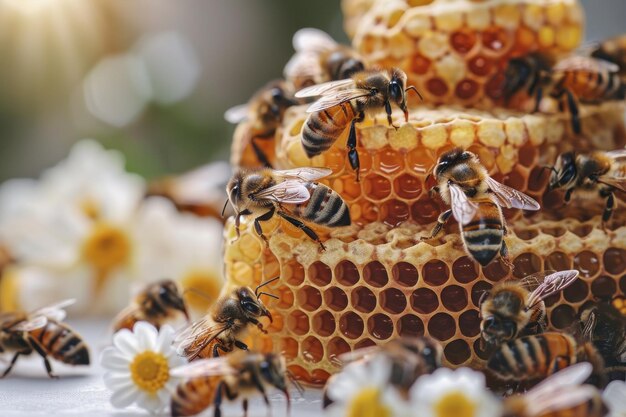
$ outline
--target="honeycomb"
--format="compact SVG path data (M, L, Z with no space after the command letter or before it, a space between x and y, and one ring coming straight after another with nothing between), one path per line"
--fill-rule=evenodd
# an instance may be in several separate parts
M275 166L276 162L275 149L275 137L259 138L253 138L254 130L250 122L244 121L238 125L234 133L231 149L231 153L230 164L236 167L247 168L259 167L259 161L250 142L254 139L256 144L266 157L271 166Z
M227 224L226 271L229 289L236 285L256 285L266 278L281 275L280 284L271 285L271 291L281 298L269 305L276 320L269 329L271 338L254 338L259 349L273 349L285 352L291 370L309 384L321 384L337 367L337 356L354 349L373 345L401 335L430 335L443 343L446 364L480 366L485 357L478 344L479 332L478 301L483 291L509 277L519 278L543 269L580 269L582 279L559 295L548 300L549 323L557 329L568 326L585 300L609 294L626 292L626 212L618 208L606 231L599 227L603 201L599 198L583 200L576 197L564 208L561 192L545 192L548 176L542 166L552 163L559 152L572 149L613 149L626 145L622 107L608 104L584 109L585 136L573 136L567 114L533 115L498 109L490 112L449 107L437 108L412 108L409 123L402 125L400 112L393 114L401 128L388 128L384 114L357 125L358 149L361 159L361 181L356 183L355 174L346 162L345 132L326 153L308 160L300 144L300 130L306 115L302 106L287 111L283 128L278 134L276 157L277 167L325 166L334 170L331 176L321 181L339 191L350 207L354 225L332 231L315 227L328 249L323 253L297 229L275 218L262 225L270 240L268 249L253 230L250 218L242 222L242 235L236 242L232 218ZM454 220L446 226L448 232L438 240L419 242L419 237L429 233L444 206L438 197L428 193L433 184L426 176L440 154L454 146L461 146L475 152L495 179L531 195L544 204L540 213L505 212L511 229L506 239L514 271L498 260L483 269L465 254Z
M407 73L410 83L417 87L428 103L462 104L489 108L495 103L502 104L503 69L511 57L536 52L558 55L567 53L577 48L583 38L584 13L577 0L514 0L510 1L488 0L344 0L343 9L347 16L346 27L349 34L353 34L353 45L370 64L386 67L400 67Z

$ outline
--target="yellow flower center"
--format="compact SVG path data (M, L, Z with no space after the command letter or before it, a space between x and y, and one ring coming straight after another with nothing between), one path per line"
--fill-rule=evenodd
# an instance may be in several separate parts
M381 403L380 398L381 394L378 388L370 387L361 390L349 403L346 412L346 417L391 417L392 415L391 411L388 407Z
M123 230L117 227L104 223L96 223L91 232L83 244L82 251L83 259L95 269L97 282L96 283L96 292L100 291L110 271L127 263L130 257L131 251L131 243L129 238Z
M471 417L475 416L476 410L476 404L461 391L451 391L440 398L438 402L435 403L433 408L437 417Z
M0 311L8 312L20 310L18 299L19 295L19 273L17 268L11 267L6 267L0 277Z
M169 367L167 359L160 353L150 351L146 351L139 354L135 357L130 365L131 377L133 382L142 390L152 394L157 392L164 387L170 377L169 372Z
M81 210L85 216L92 220L97 220L100 216L101 212L99 204L91 198L87 198L82 200L79 204Z
M199 270L190 272L181 279L181 283L184 290L190 290L185 293L185 299L187 303L192 309L200 311L206 311L219 296L222 284L221 278L217 272L207 271L201 271Z

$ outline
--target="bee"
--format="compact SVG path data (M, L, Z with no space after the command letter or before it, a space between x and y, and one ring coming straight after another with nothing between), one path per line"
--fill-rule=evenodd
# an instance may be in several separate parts
M531 275L521 280L506 280L497 284L489 291L484 293L479 303L481 320L480 326L482 339L489 346L498 346L503 342L512 340L521 335L539 334L545 331L547 325L545 317L546 313L544 299L563 290L574 282L577 278L579 273L575 269L557 272L544 272Z
M164 280L147 285L135 298L131 305L120 312L113 321L113 327L115 332L125 328L131 330L136 322L141 321L146 321L153 325L158 329L167 322L174 320L181 314L189 321L189 317L182 294L179 291L175 282L171 280Z
M309 115L302 129L302 143L307 156L311 158L328 150L349 124L350 128L347 143L349 162L358 179L360 166L358 153L356 149L357 142L355 124L364 120L366 112L375 113L384 107L389 125L394 127L391 116L392 112L391 103L397 104L404 113L405 121L408 122L408 112L406 100L406 92L412 90L419 94L414 86L405 87L407 80L406 74L400 69L394 68L390 70L367 70L354 73L351 78L329 82L305 88L296 93L296 97L300 98L322 96L307 109Z
M452 214L459 224L461 237L465 247L470 256L483 266L488 265L498 254L508 262L508 252L504 237L506 229L501 207L529 210L539 210L540 206L535 200L521 192L499 183L490 177L476 155L457 147L441 155L434 169L434 174L437 184L432 190L439 193L443 201L452 207L440 215L429 237L421 237L421 241L434 238L441 230Z
M255 93L248 103L230 108L226 111L224 116L227 121L234 124L247 120L249 124L246 128L243 140L243 148L250 146L258 164L271 168L274 163L257 141L261 141L273 143L276 131L282 122L285 112L290 107L301 103L293 96L294 90L290 83L280 80L274 80ZM237 155L237 151L232 154ZM244 152L242 149L239 153ZM258 166L255 162L254 166Z
M253 291L248 286L237 287L227 294L219 298L214 305L206 315L186 328L175 338L174 342L177 346L177 353L191 361L199 357L207 357L212 353L212 357L218 357L220 350L225 353L233 351L235 347L244 350L248 350L248 346L237 338L252 324L256 326L263 333L267 333L259 319L266 316L272 323L272 315L259 299L261 295L278 298L274 295L259 290L280 278L276 277L261 284Z
M530 382L545 378L568 366L580 362L586 361L592 363L598 385L603 386L605 382L604 363L596 348L589 342L579 342L570 334L558 332L547 332L537 335L531 335L504 342L493 353L487 363L487 369L500 379L505 381Z
M48 356L63 363L73 365L89 365L90 361L88 347L82 337L62 321L66 315L63 308L73 304L76 300L67 300L29 313L13 312L0 314L0 353L13 353L12 360L0 377L3 378L8 375L20 356L27 356L36 352L42 357L48 376L52 378L58 378L53 372Z
M537 110L545 92L560 103L561 110L568 109L571 115L572 128L575 133L580 134L581 130L578 102L592 104L603 102L609 100L624 99L626 91L619 74L619 67L613 63L586 56L573 56L565 58L552 65L545 56L535 54L514 59L509 62L505 75L504 95L506 100L519 91L524 90L536 99L535 112Z
M250 352L238 353L226 357L201 360L173 369L171 375L187 379L179 384L171 400L171 410L174 417L195 415L200 413L211 405L215 406L214 417L222 416L221 407L224 397L231 402L241 398L245 415L247 415L249 398L260 394L264 400L269 410L269 401L267 393L270 389L274 388L284 393L287 399L288 414L290 405L290 396L288 388L288 378L302 394L303 389L286 367L285 360L282 356L272 353L263 354Z
M348 206L339 194L330 188L314 181L327 176L333 172L329 169L323 168L299 168L281 171L268 169L248 171L241 170L235 173L226 189L230 202L236 213L235 221L238 238L241 216L254 215L254 228L258 235L268 244L268 239L264 234L260 222L268 221L276 214L304 232L308 236L319 244L322 250L326 249L318 235L299 219L306 220L318 225L329 227L337 227L346 226L351 224L350 212Z
M408 399L409 390L417 379L424 374L429 374L442 366L442 360L443 350L439 342L429 337L424 336L415 338L401 337L390 341L382 347L374 346L360 349L341 355L339 359L343 364L358 361L369 361L377 355L382 355L388 359L391 364L391 370L389 383L396 388L404 397ZM325 389L323 403L324 409L334 402L328 396Z
M576 155L572 152L563 153L558 156L555 166L551 168L552 172L547 189L565 189L564 201L569 203L573 191L577 189L590 190L598 188L600 196L606 199L606 203L602 216L602 223L607 222L611 217L615 204L614 191L626 192L626 148L609 152L597 151L586 154L580 154Z
M626 34L623 34L603 41L597 44L591 49L590 54L592 57L614 63L619 67L620 73L622 76L626 76Z
M610 302L603 301L599 302L591 302L582 309L579 315L583 336L585 340L592 342L604 360L607 367L623 367L626 362L626 317L613 305Z
M320 30L312 28L305 28L296 32L293 37L293 45L296 53L285 66L284 73L285 78L293 83L297 90L308 86L325 82L350 78L354 74L365 69L364 61L352 48L339 44L326 33Z
M606 415L606 408L603 402L601 393L596 387L584 384L591 374L593 368L589 363L583 362L568 367L555 373L522 395L517 395L505 398L503 404L503 417L541 417L545 416L564 417L601 417Z

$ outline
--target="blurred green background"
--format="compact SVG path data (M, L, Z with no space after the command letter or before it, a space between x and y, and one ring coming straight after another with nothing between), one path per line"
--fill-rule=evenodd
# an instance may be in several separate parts
M126 154L129 169L148 177L183 171L212 160L227 159L233 127L223 120L223 112L231 106L246 102L253 92L267 81L281 76L283 67L292 54L291 36L300 27L322 28L340 41L345 41L339 0L331 0L0 0L0 53L3 63L0 67L0 181L11 177L36 176L43 169L62 159L75 141L87 137L98 139L107 147L120 149ZM588 16L587 39L599 39L626 31L626 0L583 0Z

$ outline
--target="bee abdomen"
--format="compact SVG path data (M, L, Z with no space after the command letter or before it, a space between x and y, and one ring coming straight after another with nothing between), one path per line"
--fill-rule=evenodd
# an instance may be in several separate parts
M482 217L463 226L462 235L468 250L471 254L481 265L485 266L491 262L498 254L501 250L504 236L504 231L502 223L500 219L483 218Z
M32 333L39 341L48 354L49 354L55 359L64 363L74 365L89 365L90 361L88 348L86 344L78 334L64 324L49 320L47 324L41 329Z
M310 114L305 123L302 130L302 143L305 151L308 157L316 156L329 149L338 137L356 115L350 102L346 102L324 110Z
M182 416L192 416L200 413L210 406L214 402L215 391L217 384L217 377L201 377L186 380L178 385L175 392L172 396L171 403L171 413L173 417Z
M310 183L306 185L311 194L311 198L305 203L297 205L294 212L299 216L314 223L330 227L337 227L351 225L350 211L347 205L339 194L330 188L322 184L316 183Z

